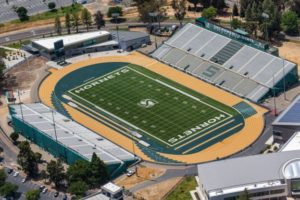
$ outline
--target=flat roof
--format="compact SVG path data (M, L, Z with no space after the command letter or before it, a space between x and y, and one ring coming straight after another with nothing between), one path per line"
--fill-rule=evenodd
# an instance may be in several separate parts
M93 194L89 196L83 198L80 200L110 200L110 198L101 193L95 193L97 194Z
M300 95L298 96L297 96L289 106L276 118L272 124L273 125L297 126L300 126Z
M93 32L81 33L76 34L60 36L33 40L31 41L49 50L53 50L54 48L54 42L61 40L63 40L64 46L67 46L76 43L83 42L88 40L97 38L101 36L108 35L110 35L111 34L107 31L97 31Z
M295 132L293 136L281 147L279 151L289 151L300 150L300 132Z
M108 183L102 186L101 189L109 192L112 194L115 194L121 191L122 189L122 188L116 185L111 182L108 182Z
M56 136L58 141L58 142L80 154L81 156L86 158L87 160L91 160L92 154L95 153L107 164L114 163L121 163L124 161L128 161L135 160L135 156L124 149L116 145L108 140L104 138L100 135L88 129L80 124L61 114L55 111L53 111L54 120L56 129L54 129L52 114L52 111L53 110L41 103L31 104L11 105L15 112L14 116L19 119L24 121L42 132L46 135L56 140Z
M247 186L247 188L256 187L270 187L274 185L279 185L281 184L280 180L284 179L282 168L284 164L291 160L296 158L300 158L300 151L298 151L276 152L278 153L263 154L223 160L198 165L198 173L199 179L201 183L207 192L217 193L218 191L222 191L228 189L232 189L237 188L243 186Z
M150 35L148 34L143 32L133 31L118 31L119 37L120 42L124 41L128 41L133 40L138 38L147 37ZM117 41L117 32L115 31L111 31L111 34L115 36L115 37Z

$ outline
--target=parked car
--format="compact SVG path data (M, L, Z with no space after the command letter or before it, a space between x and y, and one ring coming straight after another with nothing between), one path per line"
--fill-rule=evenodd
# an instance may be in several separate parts
M13 170L12 168L8 168L7 171L8 174L10 174L14 171Z
M46 193L48 190L49 189L45 188L42 190L42 193Z
M42 191L46 188L44 187L46 186L42 185L39 187L40 191Z
M127 170L127 174L126 172L127 177L129 177L135 174L135 170Z
M58 197L59 196L59 192L56 191L54 194L54 197Z
M24 183L26 182L26 178L23 178L21 182Z
M13 175L15 177L17 177L19 174L20 173L16 171Z

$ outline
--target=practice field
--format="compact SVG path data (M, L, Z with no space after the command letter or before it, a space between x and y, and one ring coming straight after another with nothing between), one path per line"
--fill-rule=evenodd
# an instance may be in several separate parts
M76 64L58 71L46 79L40 88L42 98L47 104L49 96L51 105L61 112L123 147L149 161L169 163L198 163L202 160L214 159L240 149L261 134L252 131L256 129L261 131L263 127L263 114L265 110L261 111L248 102L242 100L202 82L194 79L174 69L165 66L148 58L152 63L145 65L138 65L139 61L125 56L117 58L121 62L112 62L117 59L113 57L108 57L106 62L97 60L87 63ZM249 135L242 138L242 134ZM49 93L48 88L54 92ZM133 64L130 60L136 60Z

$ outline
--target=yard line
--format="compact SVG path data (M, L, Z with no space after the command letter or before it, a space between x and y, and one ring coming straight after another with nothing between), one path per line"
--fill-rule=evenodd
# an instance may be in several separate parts
M216 110L218 110L218 111L228 115L231 117L232 117L232 115L211 105L205 102L204 102L198 98L193 96L194 95L191 95L174 87L164 82L157 79L155 79L136 70L131 68L132 67L126 67L144 76L161 84L182 94L189 97L206 105Z
M195 149L196 148L197 148L218 137L225 134L234 129L242 125L244 123L241 123L237 125L233 127L232 127L229 129L228 129L225 131L219 134L214 137L209 139L210 140L206 140L206 141L199 144L183 152L183 154L185 154Z
M140 128L137 127L129 122L122 119L107 111L106 110L99 107L93 103L75 94L71 92L70 92L71 94L84 101L92 105L96 108L102 111L103 112L107 113L107 114L112 116L117 119L118 119L123 122L132 127L134 127L138 130L141 130L150 136L164 143L169 146L173 146L171 145L157 137Z
M92 105L97 109L110 115L122 122L128 125L137 130L140 130L152 137L165 144L172 147L179 144L196 135L203 132L208 129L213 127L221 123L226 120L231 119L232 115L213 106L203 101L196 97L186 93L172 86L171 86L164 82L157 79L155 79L132 68L128 66L125 66L121 68L113 71L112 73L116 71L121 70L124 68L126 68L132 71L160 84L179 93L184 95L205 105L209 107L214 110L216 110L229 116L226 117L228 118L223 119L209 127L205 128L200 131L193 134L175 143L171 144L151 134L144 130L121 118L100 107L76 94L73 93L74 89L69 90L69 93L88 103ZM101 78L102 76L90 81L94 81ZM88 83L85 83L80 86L87 84ZM107 75L103 75L106 76L109 74L105 74ZM158 115L153 114L156 116ZM77 88L81 86L76 87Z
M233 122L235 120L233 119L225 123L220 126L213 129L209 131L204 134L194 138L186 143L182 144L183 145L178 146L175 148L173 149L175 150L179 149L185 146L190 143L194 142L194 141L199 139L209 134L214 131L219 129L224 126Z

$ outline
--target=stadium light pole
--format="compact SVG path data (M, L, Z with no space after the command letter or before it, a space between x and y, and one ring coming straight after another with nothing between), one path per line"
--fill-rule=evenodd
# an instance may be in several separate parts
M157 17L158 13L156 12L150 12L148 13L151 19L151 26L152 28L153 18ZM156 50L157 48L157 44L156 35L154 31L155 48Z
M286 83L285 76L286 76L284 67L285 65L284 59L282 57L282 65L283 79L283 85L284 99L285 100L287 101L286 90Z
M132 146L133 153L134 157L135 160L136 156L135 150L134 137L134 131L133 131L129 134L131 134ZM138 176L138 172L136 164L135 167L136 176Z
M56 142L58 142L57 137L56 126L54 116L54 111L52 108L51 110L53 123L54 131Z
M274 71L272 75L273 86L272 91L273 89L273 96L274 110L274 115L277 116L277 108L276 104L275 91L275 87L274 83L275 85L274 76Z
M19 102L20 108L22 121L24 122L23 110L22 105L20 94L20 92L18 89L17 91Z
M267 22L269 19L269 15L268 14L263 12L262 15L262 16L265 20L265 28L266 34L265 32L266 36L266 40L269 41L268 34L268 26Z
M112 15L111 15L114 20L114 21L116 25L117 38L118 42L118 47L120 48L119 32L118 30L117 19L119 18L120 14L118 13L112 13Z

